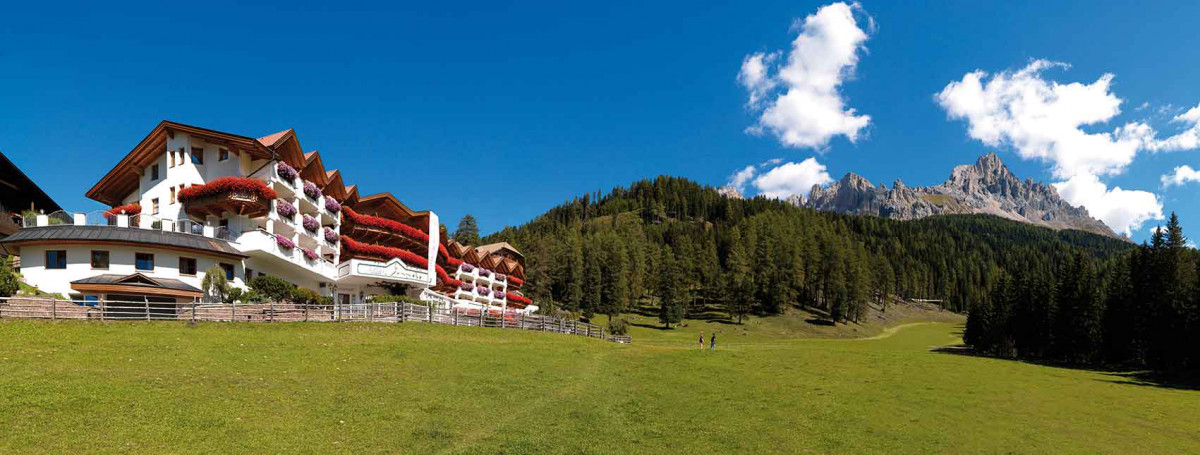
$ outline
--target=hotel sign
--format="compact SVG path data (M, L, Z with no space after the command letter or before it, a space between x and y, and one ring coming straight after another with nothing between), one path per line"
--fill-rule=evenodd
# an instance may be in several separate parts
M427 270L412 267L404 263L397 259L393 259L385 264L374 263L370 262L359 262L354 272L360 275L415 282L423 284L432 284L432 278Z

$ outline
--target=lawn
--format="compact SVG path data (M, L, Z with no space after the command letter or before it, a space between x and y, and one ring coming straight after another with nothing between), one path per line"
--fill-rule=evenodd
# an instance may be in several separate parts
M565 335L420 324L281 323L277 324L92 323L0 320L0 452L229 452L672 453L821 452L932 453L1022 452L1194 453L1200 450L1200 391L1141 385L1114 374L933 352L930 347L957 343L958 323L930 323L905 326L870 340L786 338L766 329L741 335L728 325L717 351L697 350L689 332L713 326L695 322L675 332L639 327L630 346Z

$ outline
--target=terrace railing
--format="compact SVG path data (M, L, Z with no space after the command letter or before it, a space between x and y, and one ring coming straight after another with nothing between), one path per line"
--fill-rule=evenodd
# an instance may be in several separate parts
M632 337L612 335L601 326L558 317L460 308L440 308L404 302L382 302L351 304L316 305L269 302L246 304L192 302L188 303L163 303L148 301L110 300L70 300L41 297L16 297L0 297L0 318L14 318L64 320L127 321L131 320L154 321L169 320L182 321L255 322L388 322L392 323L419 322L453 325L540 331L582 336L626 344L632 343Z

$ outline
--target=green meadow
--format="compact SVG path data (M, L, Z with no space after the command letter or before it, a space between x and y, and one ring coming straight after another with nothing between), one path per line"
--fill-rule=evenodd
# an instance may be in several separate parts
M931 351L933 347L960 343L961 322L894 322L832 327L806 338L784 336L791 321L785 318L748 321L744 326L689 321L688 326L669 331L638 325L632 346L558 334L406 323L285 323L275 324L0 321L0 452L154 452L261 453L295 452L516 453L982 453L1200 453L1200 391L1147 385L1123 374L1061 368ZM720 331L717 351L697 349L699 331Z

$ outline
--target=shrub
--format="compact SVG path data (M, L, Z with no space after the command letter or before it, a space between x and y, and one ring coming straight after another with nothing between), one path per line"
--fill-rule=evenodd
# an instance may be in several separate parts
M231 291L231 287L228 282L225 271L218 266L214 266L205 271L205 276L201 283L202 291L217 302L226 302Z
M278 277L269 275L261 275L251 280L249 285L252 290L267 299L278 302L288 300L291 296L292 289L296 287L288 282Z
M302 305L319 305L323 304L323 298L319 293L307 288L297 287L290 290L290 293L287 300L295 304Z
M20 285L19 276L14 269L12 265L12 257L0 258L0 297L9 297L17 293L20 289Z
M630 324L628 320L624 318L619 318L609 322L607 329L608 332L613 335L627 335L629 330Z

